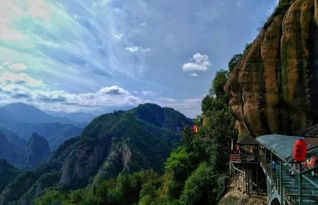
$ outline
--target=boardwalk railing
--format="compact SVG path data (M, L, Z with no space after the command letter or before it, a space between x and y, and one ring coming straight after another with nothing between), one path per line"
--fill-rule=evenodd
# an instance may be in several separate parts
M296 163L295 167L290 165L290 163L285 163L281 160L277 160L274 167L271 167L272 159L266 158L266 154L262 151L260 151L260 164L264 172L269 180L270 186L268 190L268 194L272 194L272 191L276 190L281 200L282 204L295 205L311 205L318 204L318 180L317 176L315 177L311 175L314 169L306 170L301 170L300 165ZM299 167L296 168L296 164Z
M247 153L234 153L230 154L229 158L231 162L236 163L245 163L243 162L249 163L258 162L258 156L257 154Z

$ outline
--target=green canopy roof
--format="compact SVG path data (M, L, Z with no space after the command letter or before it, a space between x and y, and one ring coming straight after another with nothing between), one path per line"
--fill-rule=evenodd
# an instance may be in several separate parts
M299 139L304 139L303 137L295 136L290 136L274 134L270 134L272 135L264 135L256 138L256 139L260 144L261 145L265 147L272 152L278 157L282 160L287 161L292 157L292 151L295 141Z

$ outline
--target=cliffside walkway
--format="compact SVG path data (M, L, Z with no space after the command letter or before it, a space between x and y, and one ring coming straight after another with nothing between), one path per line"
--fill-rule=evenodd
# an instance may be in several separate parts
M260 159L260 164L266 176L267 185L268 205L318 205L318 168L316 165L311 168L305 168L302 164L293 162L292 155L292 149L294 144L297 139L304 139L304 137L277 135L264 135L266 136L261 136L256 139L260 145L259 153ZM309 159L318 153L318 146L314 146L309 143L307 157Z

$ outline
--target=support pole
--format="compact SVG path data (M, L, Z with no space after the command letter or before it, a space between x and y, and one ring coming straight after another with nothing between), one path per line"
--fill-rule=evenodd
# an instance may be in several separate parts
M258 173L258 169L259 171L258 166L258 165L255 166L256 170L256 182L257 194L259 194L259 180L258 177L259 179Z
M302 205L302 192L301 187L302 189L301 185L302 181L301 172L301 163L299 163L298 166L299 173L298 174L299 188L299 205Z

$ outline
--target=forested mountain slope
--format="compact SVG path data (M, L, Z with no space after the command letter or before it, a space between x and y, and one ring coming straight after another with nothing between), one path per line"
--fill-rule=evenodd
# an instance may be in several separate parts
M146 169L151 169L162 173L164 162L169 155L171 150L180 144L181 132L184 126L191 126L193 122L180 113L170 108L163 108L154 104L144 104L128 111L119 111L101 116L96 118L85 128L80 137L69 139L57 148L49 162L33 170L21 174L10 184L4 189L0 195L0 204L5 204L14 201L27 204L48 188L56 188L60 190L66 190L83 187L90 183L96 184L102 180L114 177L123 172L128 173Z

